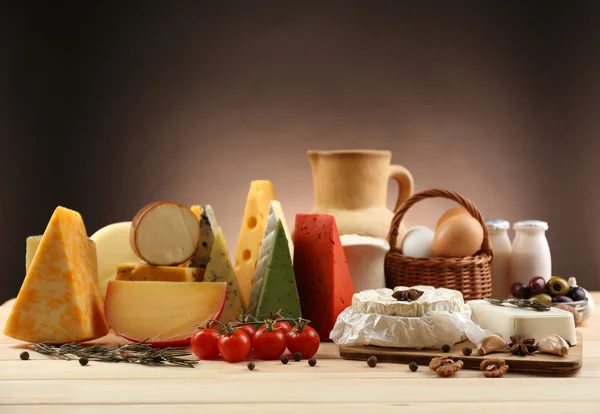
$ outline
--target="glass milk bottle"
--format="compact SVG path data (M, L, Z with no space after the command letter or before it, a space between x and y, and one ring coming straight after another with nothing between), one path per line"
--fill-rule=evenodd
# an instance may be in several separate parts
M549 229L546 222L535 220L526 220L514 223L515 236L512 247L511 270L511 283L521 282L527 285L530 279L536 276L541 276L547 281L551 276L551 255L549 245L544 232Z
M505 220L489 220L485 222L489 232L491 246L493 251L494 257L491 263L492 291L492 298L499 299L504 299L510 297L510 289L511 281L510 277L511 267L511 256L512 248L511 241L508 235L508 231L510 227L510 223Z

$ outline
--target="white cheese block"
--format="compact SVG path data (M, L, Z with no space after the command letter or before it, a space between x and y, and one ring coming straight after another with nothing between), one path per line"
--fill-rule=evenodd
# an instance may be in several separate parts
M456 290L441 288L435 288L431 286L415 286L411 288L423 291L423 295L415 301L399 301L391 295L396 291L411 289L407 287L397 287L393 289L384 288L364 291L353 295L352 304L352 309L357 312L364 313L371 313L390 316L419 317L433 311L459 312L464 309L464 300L462 294Z
M569 312L554 307L547 311L542 312L513 306L503 306L493 305L483 300L474 300L466 303L472 310L472 319L484 329L488 329L502 337L505 341L510 342L510 336L531 337L537 341L553 334L558 335L576 345L576 333L573 315Z
M386 284L385 280L384 263L385 256L390 247L388 242L383 239L353 234L339 236L343 247L352 281L355 292L372 289L384 288Z
M119 222L101 228L90 237L96 244L98 267L98 282L103 299L105 297L108 281L114 279L116 276L118 265L122 263L143 263L135 254L132 249L129 242L131 222Z
M270 206L262 242L259 252L258 260L255 273L252 282L252 288L249 301L248 313L252 315L255 314L263 282L274 246L275 237L275 233L279 221L281 221L291 250L290 257L293 257L293 245L290 238L290 234L285 223L285 218L282 211L280 202L276 200L271 200Z

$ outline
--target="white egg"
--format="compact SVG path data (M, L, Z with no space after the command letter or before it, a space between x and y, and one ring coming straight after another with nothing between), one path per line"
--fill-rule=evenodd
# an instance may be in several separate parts
M403 239L401 247L402 253L406 256L421 258L426 258L433 257L432 246L435 234L433 230L425 226L414 226L407 231Z

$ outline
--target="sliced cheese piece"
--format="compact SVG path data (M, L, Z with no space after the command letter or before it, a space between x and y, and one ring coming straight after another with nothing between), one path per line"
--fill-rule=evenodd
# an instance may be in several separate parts
M190 208L190 209L194 214L198 220L200 219L202 211L202 206L198 205L192 205Z
M114 279L117 271L117 266L122 263L139 263L141 261L135 254L131 248L129 241L131 226L131 222L119 222L105 226L97 231L90 237L95 243L98 260L98 282L103 299L106 294L106 288L109 280Z
M189 266L206 268L210 260L211 251L214 244L215 237L219 227L213 210L210 205L205 205L203 206L192 206L192 211L198 216L200 231L200 241L196 250L191 259Z
M60 343L86 341L102 337L108 333L109 328L104 318L102 299L97 283L95 260L88 240L84 223L79 213L62 207L57 207L51 218L19 292L4 329L4 334L15 339L35 343L47 341Z
M200 231L198 221L190 209L178 203L161 201L152 203L144 207L137 213L132 222L130 236L131 248L140 259L150 264L171 266L183 263L190 259L196 250L200 239Z
M281 204L278 200L272 200L269 207L269 215L274 214L277 219L281 221L285 234L286 239L288 244L289 251L293 262L294 248L292 234L289 229L287 223Z
M219 228L214 242L209 263L204 274L204 282L223 282L227 283L227 296L223 311L220 318L220 322L227 323L233 321L235 317L240 317L245 311L240 295L235 274L231 263L226 241L221 228Z
M239 289L244 307L248 309L252 285L252 281L256 268L260 248L268 214L270 202L276 198L271 181L252 181L248 195L235 258L235 272L237 279Z
M43 236L41 235L37 235L35 236L31 236L26 239L26 272L28 271L33 260L33 258L38 248ZM93 260L92 266L98 270L97 255L97 249L94 241L90 237L88 240L89 247L91 251L90 256ZM97 277L97 272L95 274Z
M117 269L116 280L141 281L159 281L182 282L199 282L203 281L204 275L204 269L196 268L177 267L169 266L155 266L146 264L134 263L119 264Z
M272 209L265 230L265 235L261 249L251 296L249 313L260 320L280 311L282 316L290 318L297 318L301 316L301 308L288 242L282 222L276 218Z
M483 300L475 300L466 302L472 311L472 319L484 329L488 329L502 337L509 344L511 336L534 338L537 341L553 334L559 335L573 344L577 344L575 327L573 315L569 312L553 307L548 311L543 312L512 306L497 306Z
M105 310L107 321L116 333L130 340L137 342L148 339L148 343L160 345L185 345L196 330L196 325L204 325L211 319L218 319L224 305L227 288L226 283L188 283L184 282L178 283L159 281L140 282L115 280L109 282L105 304Z
M311 325L319 334L322 341L327 340L339 314L347 307L351 305L354 290L334 217L330 215L320 214L297 214L295 223L294 242L295 251L294 268L301 304L303 317L311 320Z

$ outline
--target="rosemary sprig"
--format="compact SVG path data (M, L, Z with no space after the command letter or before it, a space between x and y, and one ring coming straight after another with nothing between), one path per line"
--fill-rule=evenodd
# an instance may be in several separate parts
M198 361L183 358L192 355L185 348L179 347L175 347L155 348L144 341L138 343L131 343L118 347L107 347L95 344L86 347L78 343L68 343L59 346L48 342L28 345L32 350L41 354L47 355L64 360L70 360L75 359L68 356L72 355L78 358L84 358L101 362L120 363L118 362L134 363L151 366L169 365L193 368Z
M551 307L541 302L534 299L517 299L513 298L509 299L487 299L483 299L491 304L500 306L504 306L504 304L508 304L513 305L517 307L531 309L539 312L550 311Z

